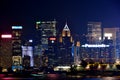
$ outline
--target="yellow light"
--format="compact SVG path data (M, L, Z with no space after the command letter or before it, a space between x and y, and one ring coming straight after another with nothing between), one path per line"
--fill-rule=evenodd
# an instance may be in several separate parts
M7 69L2 69L2 72L7 72Z
M16 69L13 69L14 72L16 72Z
M98 66L98 70L100 70L101 69L101 65L99 64Z
M88 70L90 69L90 64L88 64L85 69Z

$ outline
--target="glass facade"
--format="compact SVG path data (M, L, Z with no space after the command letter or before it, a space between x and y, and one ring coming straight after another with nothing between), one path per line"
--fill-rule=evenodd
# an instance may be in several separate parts
M22 64L22 42L21 38L22 32L22 26L12 26L12 53L13 59L12 57L13 63L14 68L16 66L21 66Z

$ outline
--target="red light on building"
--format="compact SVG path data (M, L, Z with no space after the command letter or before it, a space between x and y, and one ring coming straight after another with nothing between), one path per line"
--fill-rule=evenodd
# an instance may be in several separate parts
M12 35L10 34L5 34L1 35L1 38L12 38Z
M50 38L50 40L56 40L56 38L52 38L54 37Z

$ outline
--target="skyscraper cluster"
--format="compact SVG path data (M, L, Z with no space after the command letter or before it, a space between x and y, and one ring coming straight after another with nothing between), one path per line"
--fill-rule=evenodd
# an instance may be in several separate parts
M75 64L75 65L79 65L81 62L81 60L87 60L89 63L92 59L95 62L114 63L115 61L120 59L120 41L119 43L120 37L120 28L115 28L117 27L112 28L106 27L108 28L103 28L101 22L88 22L87 26L89 27L85 30L87 30L87 34L84 34L81 36L78 35L77 37L72 34L72 30L69 27L66 21L65 25L62 30L63 31L58 32L56 24L57 24L57 21L53 20L54 21L37 21L35 27L36 25L35 36L35 41L31 40L29 40L24 43L22 37L24 33L21 31L25 28L22 26L12 26L11 29L12 30L11 34L7 34L1 33L0 44L0 66L4 68L7 68L12 67L12 69L20 69L28 67L35 67L39 68L39 67L58 66L69 66ZM34 42L34 46L33 44Z

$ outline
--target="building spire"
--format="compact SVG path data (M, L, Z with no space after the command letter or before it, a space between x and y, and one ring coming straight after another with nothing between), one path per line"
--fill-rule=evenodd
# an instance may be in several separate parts
M64 26L63 31L70 31L69 27L68 26L66 21L65 28Z
M62 32L62 36L66 36L70 37L71 35L70 30L67 24L67 23L66 21L65 27L64 27Z

